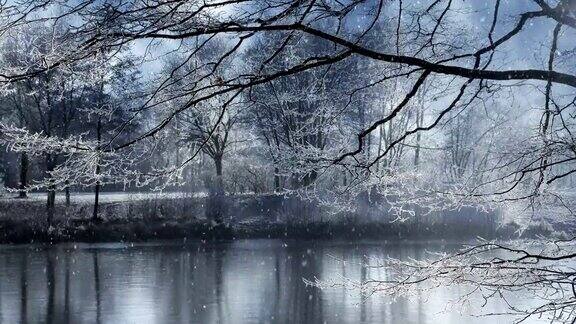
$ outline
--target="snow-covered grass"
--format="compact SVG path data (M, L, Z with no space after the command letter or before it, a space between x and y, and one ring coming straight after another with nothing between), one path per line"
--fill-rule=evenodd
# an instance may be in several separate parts
M197 198L206 197L207 194L203 192L192 193L182 192L101 192L98 200L102 203L133 202L135 201L154 200L173 199L191 197ZM90 192L80 192L76 193L71 193L71 203L92 203L94 200L94 193ZM34 192L36 193L29 193L25 201L46 201L47 197L47 193L43 192L41 193ZM58 192L56 195L56 203L65 203L65 196L64 192ZM5 200L11 200L18 196L15 192L10 194L6 194L0 197L0 201Z

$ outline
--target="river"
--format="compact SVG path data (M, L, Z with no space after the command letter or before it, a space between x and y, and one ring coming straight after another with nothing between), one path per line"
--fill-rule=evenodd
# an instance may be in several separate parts
M376 295L364 300L358 292L335 288L321 290L306 286L302 279L325 279L343 277L359 280L381 276L385 269L364 267L365 261L374 258L390 257L419 259L428 256L428 251L452 251L460 247L458 243L434 242L390 242L380 241L358 242L273 240L239 240L231 242L168 242L129 244L106 244L10 245L0 246L0 323L224 323L415 323L511 323L511 317L475 317L483 313L501 312L506 310L504 302L493 302L480 309L481 301L473 298L471 304L459 306L448 306L450 301L467 292L466 287L442 287L429 294L417 294L408 298L392 298Z

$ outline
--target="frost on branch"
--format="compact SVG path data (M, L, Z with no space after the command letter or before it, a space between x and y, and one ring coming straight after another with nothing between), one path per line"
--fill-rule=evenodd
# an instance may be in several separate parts
M137 170L137 166L147 159L149 155L149 148L144 149L142 146L120 151L107 150L106 147L99 147L98 141L85 139L83 135L73 136L66 138L60 138L52 136L46 136L41 133L33 133L25 129L7 125L1 125L2 141L7 144L10 149L16 152L24 152L32 156L41 157L47 154L59 155L61 162L43 179L35 181L26 188L32 190L51 188L58 190L74 185L85 187L93 187L96 183L105 184L114 184L133 185L137 187L152 186L159 189L169 185L173 185L181 181L181 169L173 168L154 168L146 172ZM100 172L96 173L96 165L100 166Z

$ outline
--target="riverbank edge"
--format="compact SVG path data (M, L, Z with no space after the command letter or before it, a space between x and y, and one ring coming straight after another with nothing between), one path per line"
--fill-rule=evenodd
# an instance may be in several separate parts
M474 239L480 237L487 239L505 239L518 238L517 227L512 224L488 230L479 231L474 226L448 226L444 224L428 225L416 228L413 224L391 223L366 223L362 224L319 222L301 223L227 224L215 225L206 221L147 220L142 222L120 221L108 221L95 223L88 221L79 221L57 224L49 229L45 226L25 221L3 220L0 224L0 244L57 243L71 242L88 243L111 242L142 242L172 239L224 240L243 239L321 239L325 240L338 239L354 240L369 239L387 239L391 240L414 239ZM523 231L522 237L526 238L552 234L543 228L533 228Z

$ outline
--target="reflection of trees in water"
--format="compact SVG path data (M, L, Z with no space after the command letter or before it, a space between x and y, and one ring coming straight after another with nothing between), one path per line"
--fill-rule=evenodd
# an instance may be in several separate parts
M279 323L365 322L370 323L388 322L423 323L430 320L430 311L436 313L435 305L442 302L434 299L428 301L425 295L419 293L410 300L399 298L395 300L379 296L365 300L357 293L344 292L337 288L325 292L305 285L301 278L343 276L360 281L388 277L387 269L365 266L374 257L389 256L402 259L421 259L427 257L423 246L409 244L375 245L325 244L318 242L297 242L264 241L250 242L191 244L187 246L143 247L110 250L97 248L70 250L54 247L38 251L18 250L15 258L0 258L0 269L7 280L1 280L2 320L8 323L121 323L139 320L184 323L237 323L257 321ZM446 290L439 298L457 294ZM332 258L348 260L345 265ZM4 271L11 266L14 271ZM5 305L15 305L12 309ZM439 248L448 251L449 247Z
M388 317L393 323L405 321L405 316L409 313L408 306L408 301L406 297L399 296L393 300L393 304L390 304L389 309ZM405 260L405 259L414 257L414 245L407 244L400 248L390 248L393 252L394 257ZM390 297L382 297L388 299ZM402 244L401 242L396 244Z
M368 255L364 253L361 257L362 260L360 273L360 278L361 282L365 282L368 278L368 265L370 261ZM363 299L360 302L360 318L362 322L366 322L366 306L367 302L365 298L361 298Z
M228 250L233 249L234 244L213 243L205 246L184 248L175 254L166 254L166 262L161 264L167 268L165 276L171 280L169 284L171 294L166 300L179 305L170 305L174 321L206 323L236 323L243 320L246 314L237 313L248 310L256 304L255 316L266 322L281 323L316 322L321 321L323 314L321 292L304 286L302 276L315 275L321 270L321 262L314 253L308 253L305 247L284 248L275 244L265 249L249 250L240 250L230 255ZM242 287L248 287L248 290L240 290Z
M97 250L93 250L92 253L93 262L94 284L95 297L96 323L98 324L102 323L101 318L101 284L100 275L99 258Z
M213 252L213 258L215 266L214 272L215 276L215 297L217 304L218 323L224 323L224 309L225 305L223 287L223 268L225 252L224 249L215 249Z
M211 286L201 274L211 268L206 263L207 259L201 259L199 254L199 250L185 249L174 251L174 257L180 259L179 263L173 266L179 269L175 271L173 278L178 278L171 282L175 288L172 292L171 300L178 304L173 310L174 314L181 322L200 323L209 323L207 315L202 306L206 296L205 292L210 291Z
M310 323L317 322L322 322L323 314L321 291L312 287L308 287L302 282L302 278L310 278L318 275L322 270L321 258L317 256L322 254L323 249L316 249L312 246L308 247L289 244L286 249L285 268L286 275L282 287L288 291L286 296L290 301L287 303L279 303L282 305L289 305L289 309L281 313L285 314L284 320L288 322Z
M65 305L64 307L65 323L70 323L70 312L71 314L70 307L70 270L71 266L70 261L70 251L66 249L65 254L65 280L64 301Z
M273 306L273 314L271 319L276 321L280 319L280 303L282 288L281 275L282 275L280 267L281 267L280 262L280 256L282 252L282 249L276 249L276 253L274 255L274 286L275 292Z
M426 320L426 315L424 311L423 304L425 301L425 297L423 296L422 289L418 289L416 294L415 299L417 306L417 322L420 323L424 323ZM414 248L414 259L416 260L420 260L424 257L421 249Z
M45 290L34 285L31 291L35 294L45 294L45 312L43 316L45 323L73 323L71 316L73 312L71 308L72 279L73 267L71 263L71 255L72 251L66 249L48 248L43 251L44 257L42 263L44 267L45 279ZM29 318L28 309L30 302L34 297L29 294L30 282L28 276L28 269L30 260L26 251L21 258L20 291L21 306L20 313L21 323L29 323ZM100 299L98 295L95 299L97 306ZM38 312L39 308L34 308L33 311ZM94 265L97 266L97 258Z
M179 318L183 323L185 314L184 307L186 304L186 297L183 293L183 285L185 284L186 280L184 275L185 271L183 268L185 265L185 253L181 253L172 251L168 251L162 255L165 255L172 260L173 264L168 270L166 274L167 279L169 280L168 285L170 288L166 299L168 304L168 309L171 313L179 315Z
M47 296L46 319L46 323L50 324L53 323L54 316L55 314L54 310L55 304L55 285L56 283L54 265L54 257L52 249L46 249L46 277L48 296Z
M227 274L233 275L233 269L226 270L226 257L229 243L213 243L213 244L182 247L176 247L170 252L163 252L168 256L164 265L169 282L170 294L169 300L173 303L168 306L172 308L172 318L185 322L200 323L223 323L234 322L227 306L227 297L225 279Z
M333 321L376 323L386 322L397 323L424 323L426 317L422 314L424 307L422 299L410 300L403 298L397 298L393 300L387 297L377 296L365 296L359 291L351 291L341 287L326 288L324 320ZM315 276L321 278L343 277L348 278L354 282L364 282L376 279L390 279L386 267L373 267L375 259L381 259L384 255L396 258L422 258L422 249L416 245L394 244L346 244L328 247L322 250L322 254L316 256L323 260L324 271ZM305 277L306 279L315 277Z
M28 299L27 294L27 274L28 270L27 261L28 263L27 253L22 253L20 265L20 320L22 324L27 324L27 309L28 305L27 300Z
M227 274L233 275L234 269L226 269L226 255L229 244L219 244L193 251L187 248L177 247L149 250L143 249L108 252L97 249L81 250L66 250L54 247L43 250L38 254L32 252L33 269L40 268L44 275L36 279L30 287L29 269L31 260L26 253L22 253L17 260L18 277L14 280L20 307L14 314L16 323L38 322L49 323L75 323L84 321L82 317L76 318L74 314L92 313L89 322L100 323L115 318L121 322L124 314L112 315L117 313L118 303L106 301L104 296L107 278L134 278L145 280L143 275L150 276L147 283L151 287L141 292L145 298L157 302L157 316L188 322L199 322L203 323L232 321L227 307L225 278ZM30 304L35 300L41 301L41 305ZM115 288L118 289L130 289L129 285ZM37 316L27 313L32 309ZM108 258L113 258L114 262L107 262ZM203 309L202 305L208 305L207 309ZM79 262L71 261L79 258ZM81 299L75 300L74 295Z

